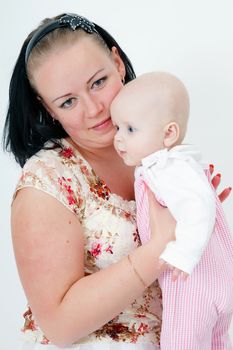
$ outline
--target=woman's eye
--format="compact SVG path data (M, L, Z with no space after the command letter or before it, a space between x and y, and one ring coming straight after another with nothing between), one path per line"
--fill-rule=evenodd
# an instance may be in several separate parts
M97 88L102 86L105 82L107 78L108 77L104 77L102 78L101 78L95 81L92 85L93 88L97 87Z
M72 107L73 103L73 101L76 99L73 97L66 100L66 101L62 103L61 108L68 108Z

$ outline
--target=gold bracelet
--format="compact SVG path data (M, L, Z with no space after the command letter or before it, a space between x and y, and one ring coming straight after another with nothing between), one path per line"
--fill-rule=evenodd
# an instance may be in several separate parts
M133 264L131 258L129 253L127 257L130 264L134 272L137 276L142 284L144 288L147 288L147 284L144 282L143 278L142 278L137 270Z

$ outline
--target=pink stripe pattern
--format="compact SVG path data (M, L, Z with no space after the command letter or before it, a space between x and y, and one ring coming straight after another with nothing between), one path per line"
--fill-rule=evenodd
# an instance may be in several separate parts
M233 311L233 239L226 221L222 206L216 193L216 221L214 230L206 249L199 263L185 282L179 278L176 282L172 282L171 275L171 271L167 270L160 276L159 281L162 290L163 300L163 308L161 340L161 350L232 350L228 332L232 317ZM150 239L149 214L149 206L147 194L147 186L141 175L135 181L135 195L137 207L137 223L142 245Z

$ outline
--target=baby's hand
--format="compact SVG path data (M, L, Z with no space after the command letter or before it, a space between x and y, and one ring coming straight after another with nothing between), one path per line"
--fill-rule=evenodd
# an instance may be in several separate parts
M183 281L186 281L189 275L189 274L179 269L172 266L172 271L173 269L172 276L172 281L175 282L179 276L180 276Z
M160 259L161 264L166 264L167 267L173 271L172 274L172 281L175 282L178 278L180 276L184 282L185 281L186 281L189 275L189 274L169 264L162 259Z

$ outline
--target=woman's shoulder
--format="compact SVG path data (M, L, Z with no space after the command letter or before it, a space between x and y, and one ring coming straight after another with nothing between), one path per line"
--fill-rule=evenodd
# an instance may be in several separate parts
M47 193L51 195L67 206L71 210L74 212L78 211L83 203L84 192L86 191L87 183L82 167L84 160L76 154L65 140L61 140L56 144L49 143L45 144L44 148L30 158L25 164L22 170L22 173L17 185L15 193L19 190L26 187L32 187Z
M60 139L57 143L47 142L42 149L26 161L22 171L24 174L29 172L31 173L38 174L42 173L45 175L53 174L55 176L71 176L74 171L76 176L80 173L85 162L79 153L74 151L74 150L65 139Z

